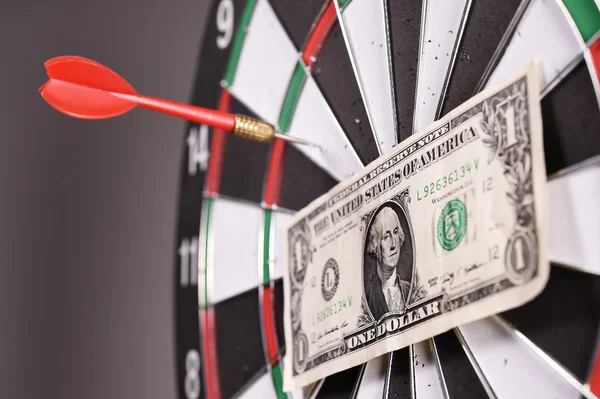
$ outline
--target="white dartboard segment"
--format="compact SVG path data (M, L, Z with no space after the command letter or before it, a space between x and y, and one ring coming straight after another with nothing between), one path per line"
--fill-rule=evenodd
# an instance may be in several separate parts
M549 180L548 185L549 210L550 214L549 243L549 260L585 272L600 275L600 156L583 165Z
M303 138L318 145L318 147L308 146L296 146L304 154L334 178L339 181L343 180L360 170L363 166L347 137L329 107L312 76L307 75L294 111L289 130L289 135Z
M387 364L388 366L389 355L383 355L366 362L364 373L360 382L358 390L354 399L362 399L383 398L386 386Z
M267 0L258 0L251 19L243 45L234 79L230 84L229 91L257 115L270 123L274 124L278 122L279 115L291 77L298 61L298 52L279 21L271 6Z
M471 5L471 0L423 0L423 23L421 27L421 47L419 61L417 87L417 94L415 105L413 130L416 132L424 128L436 119L440 102L444 95L450 72L455 60L458 46Z
M212 245L209 249L211 262L208 269L212 271L212 281L211 298L213 303L218 303L257 287L260 281L258 261L262 247L258 246L257 242L262 243L262 229L264 225L264 210L258 205L252 203L221 197L213 199L211 214L211 239ZM274 254L270 261L273 274L271 279L278 279L283 277L283 268L285 264L283 257L283 239L284 227L291 219L292 213L275 211L272 214L272 225L271 238L273 242Z
M436 354L435 344L433 340L427 340L412 345L413 379L413 385L417 399L449 399L449 395Z
M494 392L498 398L524 399L537 398L550 398L573 399L580 398L581 394L563 378L556 373L544 360L532 351L506 326L498 322L497 318L486 318L481 320L461 326L459 330L463 338Z
M334 0L339 20L356 78L376 141L380 153L387 151L397 143L397 127L392 73L390 57L390 46L387 27L388 22L386 10L387 0L353 0L345 7L339 5L340 0Z
M274 266L274 272L271 279L278 279L283 277L284 269L286 262L284 258L285 236L285 227L291 220L293 216L291 213L283 212L273 212L271 225L274 230L271 236L274 242L272 246L275 248L274 259L270 260Z
M538 60L543 77L544 86L548 86L563 75L562 72L571 65L574 60L581 56L585 46L581 38L568 18L562 10L560 0L531 0L520 21L502 57L487 82L487 86L499 83L516 70L526 65L531 59Z
M259 256L259 249L257 245L259 239L260 229L263 223L263 210L258 205L224 198L215 198L212 205L211 218L213 244L212 251L212 264L208 267L212 269L213 279L211 298L213 303L221 302L258 286L259 281L257 261Z
M244 390L242 392L237 398L242 399L254 399L258 398L265 399L278 399L274 388L273 383L270 372L264 372L258 379L254 381Z

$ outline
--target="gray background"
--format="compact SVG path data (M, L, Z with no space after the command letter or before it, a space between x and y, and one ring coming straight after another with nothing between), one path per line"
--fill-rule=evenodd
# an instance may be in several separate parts
M206 15L207 0L64 0L47 2L19 1L4 2L0 10L1 85L0 110L0 398L175 398L174 375L173 286L173 255L178 177L185 122L143 109L106 121L84 121L66 117L48 106L37 92L46 79L43 62L57 55L73 54L93 58L123 75L141 93L188 103Z

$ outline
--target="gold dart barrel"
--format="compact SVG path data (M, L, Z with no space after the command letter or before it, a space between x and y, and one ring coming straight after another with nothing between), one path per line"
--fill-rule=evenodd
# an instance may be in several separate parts
M235 114L235 125L232 133L241 137L261 142L271 142L274 140L276 131L274 126L266 122L243 115Z
M273 142L275 138L278 138L290 142L303 145L308 145L318 147L317 145L303 139L282 134L277 132L274 126L264 121L244 115L239 114L235 114L235 124L232 133L240 137L253 140L255 141L268 143Z

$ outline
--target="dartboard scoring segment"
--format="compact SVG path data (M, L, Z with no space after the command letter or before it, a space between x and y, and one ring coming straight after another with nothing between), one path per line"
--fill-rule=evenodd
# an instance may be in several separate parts
M338 0L333 1L348 49L352 64L361 92L379 151L386 150L397 144L397 126L393 80L391 68L390 44L388 38L389 34L386 21L388 17L387 2L382 1L374 3L368 0ZM359 30L353 27L361 27Z
M417 132L424 128L430 123L438 118L439 113L453 65L458 53L458 46L471 9L472 0L464 0L449 2L442 2L427 0L422 3L424 16L421 28L421 34L419 63L417 79L417 96L415 102L413 131Z
M578 382L589 381L589 373L598 335L598 320L600 320L600 298L598 294L600 287L600 280L588 274L562 267L555 267L552 271L553 276L549 281L547 287L539 296L522 308L515 308L501 316L519 330L516 336L531 348L537 357L541 358L554 369L556 378L564 379L565 374L574 375ZM578 397L594 398L594 396L587 394ZM575 289L578 295L572 294Z
M562 0L565 6L577 26L577 29L586 43L590 42L597 34L598 30L598 24L600 16L600 12L598 7L593 0Z
M458 51L458 55L454 63L439 117L443 116L473 96L492 56L500 44L505 31L510 29L512 18L518 18L518 14L523 12L528 0L507 0L499 2L494 0L477 0L472 2L469 12L468 19L464 29Z
M211 230L212 236L212 253L207 255L210 259L208 267L212 270L212 282L209 295L211 303L217 303L238 295L252 289L256 288L259 274L255 263L259 253L256 243L259 242L259 236L260 232L257 228L263 220L263 213L261 207L256 204L242 202L221 197L212 199L211 218L215 223ZM278 231L290 219L291 213L274 212L272 216ZM283 274L282 257L277 255L275 265L275 273L272 279L280 279ZM227 268L213 267L215 265L231 265ZM279 251L281 245L276 247Z
M384 397L384 394L387 389L386 384L387 366L388 368L390 354L378 357L367 363L363 370L363 374L361 379L361 383L357 390L355 397L357 399L367 399Z
M411 354L410 359L412 359L411 366L413 381L413 386L417 397L428 399L446 398L449 396L447 387L444 379L441 375L441 366L439 360L435 343L433 339L430 339L410 346Z
M384 393L387 393L387 398L395 398L402 399L411 397L409 387L409 383L414 382L414 363L410 348L403 348L389 354L389 359L386 376L382 384L386 383Z
M408 0L406 1L388 1L390 34L393 75L398 128L398 142L401 142L414 133L414 126L413 126L417 85L419 54L421 39L421 27L423 18L424 4L427 0Z
M573 267L586 272L600 275L600 248L597 244L600 236L600 210L597 205L597 197L593 195L582 196L580 190L584 189L591 193L600 193L600 158L594 162L564 175L555 178L548 182L548 194L552 201L553 208L563 210L555 214L553 223L554 227L549 237L549 256L558 263ZM569 230L569 234L563 233Z
M555 371L539 356L533 353L530 348L515 335L509 326L496 317L491 317L480 323L461 326L459 330L462 337L472 352L473 359L481 369L483 375L496 395L501 398L530 397L539 397L578 398L582 394L564 378L559 378ZM512 381L508 385L506 381Z
M542 73L544 85L542 92L565 72L575 62L581 57L585 44L577 31L573 29L573 23L570 19L565 17L562 3L555 0L549 1L531 0L528 6L516 27L515 33L505 51L486 84L486 87L498 83L516 67L524 65L531 59L536 59L540 61L539 65Z
M493 391L489 385L488 381L483 377L480 369L471 360L470 354L457 338L456 329L444 333L432 338L435 343L438 357L441 364L440 368L444 377L450 398L485 398L487 397L494 398Z
M285 98L290 76L293 72L297 62L297 52L280 24L269 3L263 0L259 0L252 4L248 4L245 11L250 17L246 26L242 27L245 34L239 57L234 71L229 70L224 83L230 92L242 102L253 109L255 113L262 116L265 120L277 122L282 104ZM256 89L261 86L261 90Z

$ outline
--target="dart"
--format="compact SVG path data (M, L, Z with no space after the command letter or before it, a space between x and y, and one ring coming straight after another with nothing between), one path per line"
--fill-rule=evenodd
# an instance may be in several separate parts
M49 79L39 90L45 101L59 111L72 117L83 119L105 119L121 115L139 106L230 132L237 136L260 142L271 142L276 138L299 144L317 146L316 144L278 132L274 126L264 121L249 116L224 112L138 94L134 88L122 77L107 67L93 60L77 56L59 56L44 62Z

